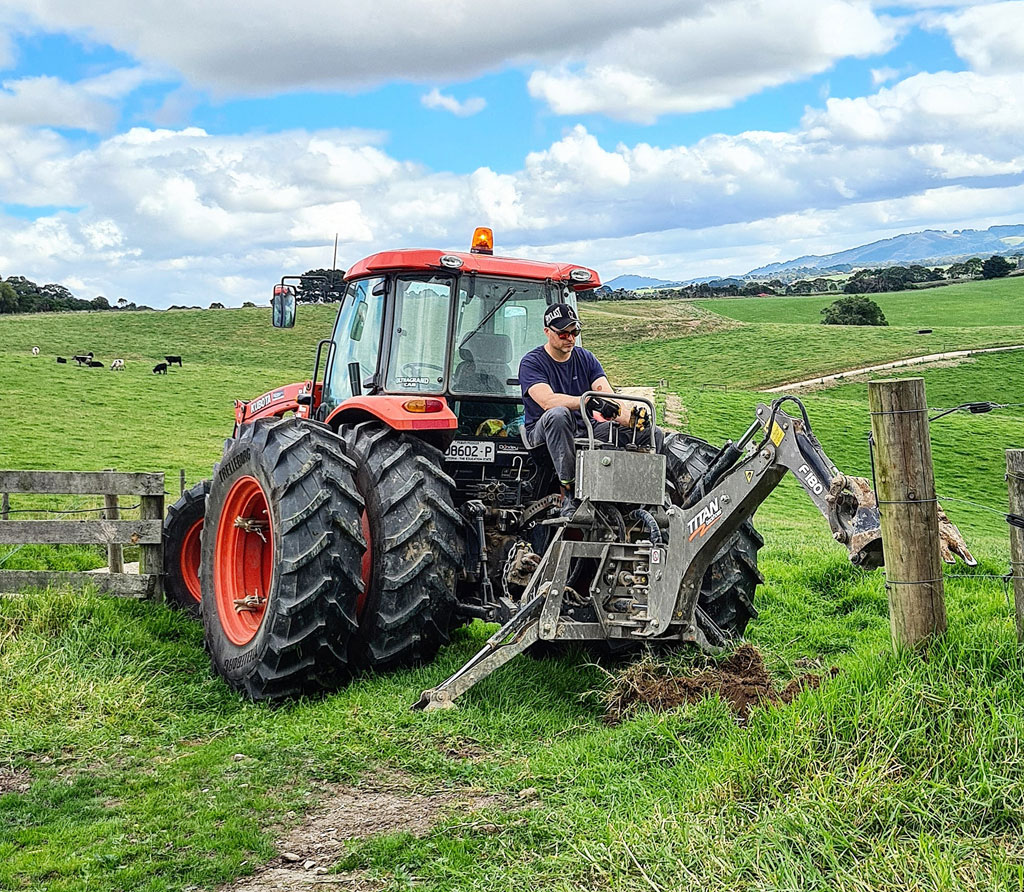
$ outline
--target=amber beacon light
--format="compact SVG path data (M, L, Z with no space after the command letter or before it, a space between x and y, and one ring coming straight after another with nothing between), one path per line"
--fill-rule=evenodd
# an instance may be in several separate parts
M493 255L493 233L490 228L482 227L477 227L473 234L471 245L471 253Z

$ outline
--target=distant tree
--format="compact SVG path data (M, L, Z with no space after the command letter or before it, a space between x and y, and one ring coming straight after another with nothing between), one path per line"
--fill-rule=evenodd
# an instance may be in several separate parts
M209 309L213 310L216 309L225 309L225 305L219 302L211 302Z
M884 326L888 324L880 307L870 298L862 296L847 296L839 299L821 310L823 317L822 324L837 325L865 325Z
M0 314L6 314L17 313L19 310L19 297L12 285L7 282L0 282Z
M94 298L90 303L95 310L110 310L111 308L109 303L106 297L101 295Z
M983 262L981 270L982 278L989 279L1003 277L1007 276L1016 266L1005 258L999 255L993 255Z
M302 303L335 302L341 300L344 289L343 282L344 270L311 269L302 274L302 278L297 287L297 301Z
M242 308L255 308L256 304L250 301L246 301L242 304Z
M117 299L116 304L119 309L124 309L127 307L128 303L127 299L123 297Z

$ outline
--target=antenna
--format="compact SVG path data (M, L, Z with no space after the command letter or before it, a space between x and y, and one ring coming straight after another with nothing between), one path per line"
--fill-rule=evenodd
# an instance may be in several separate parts
M337 264L338 233L336 233L334 245L334 253L332 265L332 271L337 269L336 262Z

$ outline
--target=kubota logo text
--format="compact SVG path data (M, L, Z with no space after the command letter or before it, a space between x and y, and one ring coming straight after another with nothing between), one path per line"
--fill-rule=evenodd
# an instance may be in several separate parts
M719 520L722 514L718 499L713 499L692 518L688 522L689 542L698 537L703 537L710 527Z

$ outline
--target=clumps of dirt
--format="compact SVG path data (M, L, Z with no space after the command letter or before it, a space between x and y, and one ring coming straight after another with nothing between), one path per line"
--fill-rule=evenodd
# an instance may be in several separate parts
M502 805L502 799L475 789L417 792L411 779L397 773L368 779L355 786L337 786L305 822L288 833L278 844L279 856L258 869L257 873L221 888L221 892L299 892L327 888L352 890L356 892L375 892L384 886L361 872L330 873L330 868L344 855L348 842L401 832L424 837L440 819L460 813L469 815L480 809Z
M22 794L28 791L31 785L32 779L30 773L26 770L19 770L8 768L0 767L0 796L13 793Z
M619 676L606 696L606 719L615 724L643 707L662 712L712 696L719 696L725 701L741 723L747 719L753 707L763 703L788 704L804 689L820 687L823 675L807 673L795 678L780 690L766 668L761 653L750 644L743 644L722 662L691 674L677 674L667 667L648 658L631 666ZM838 668L832 667L826 673L828 678L838 674Z

